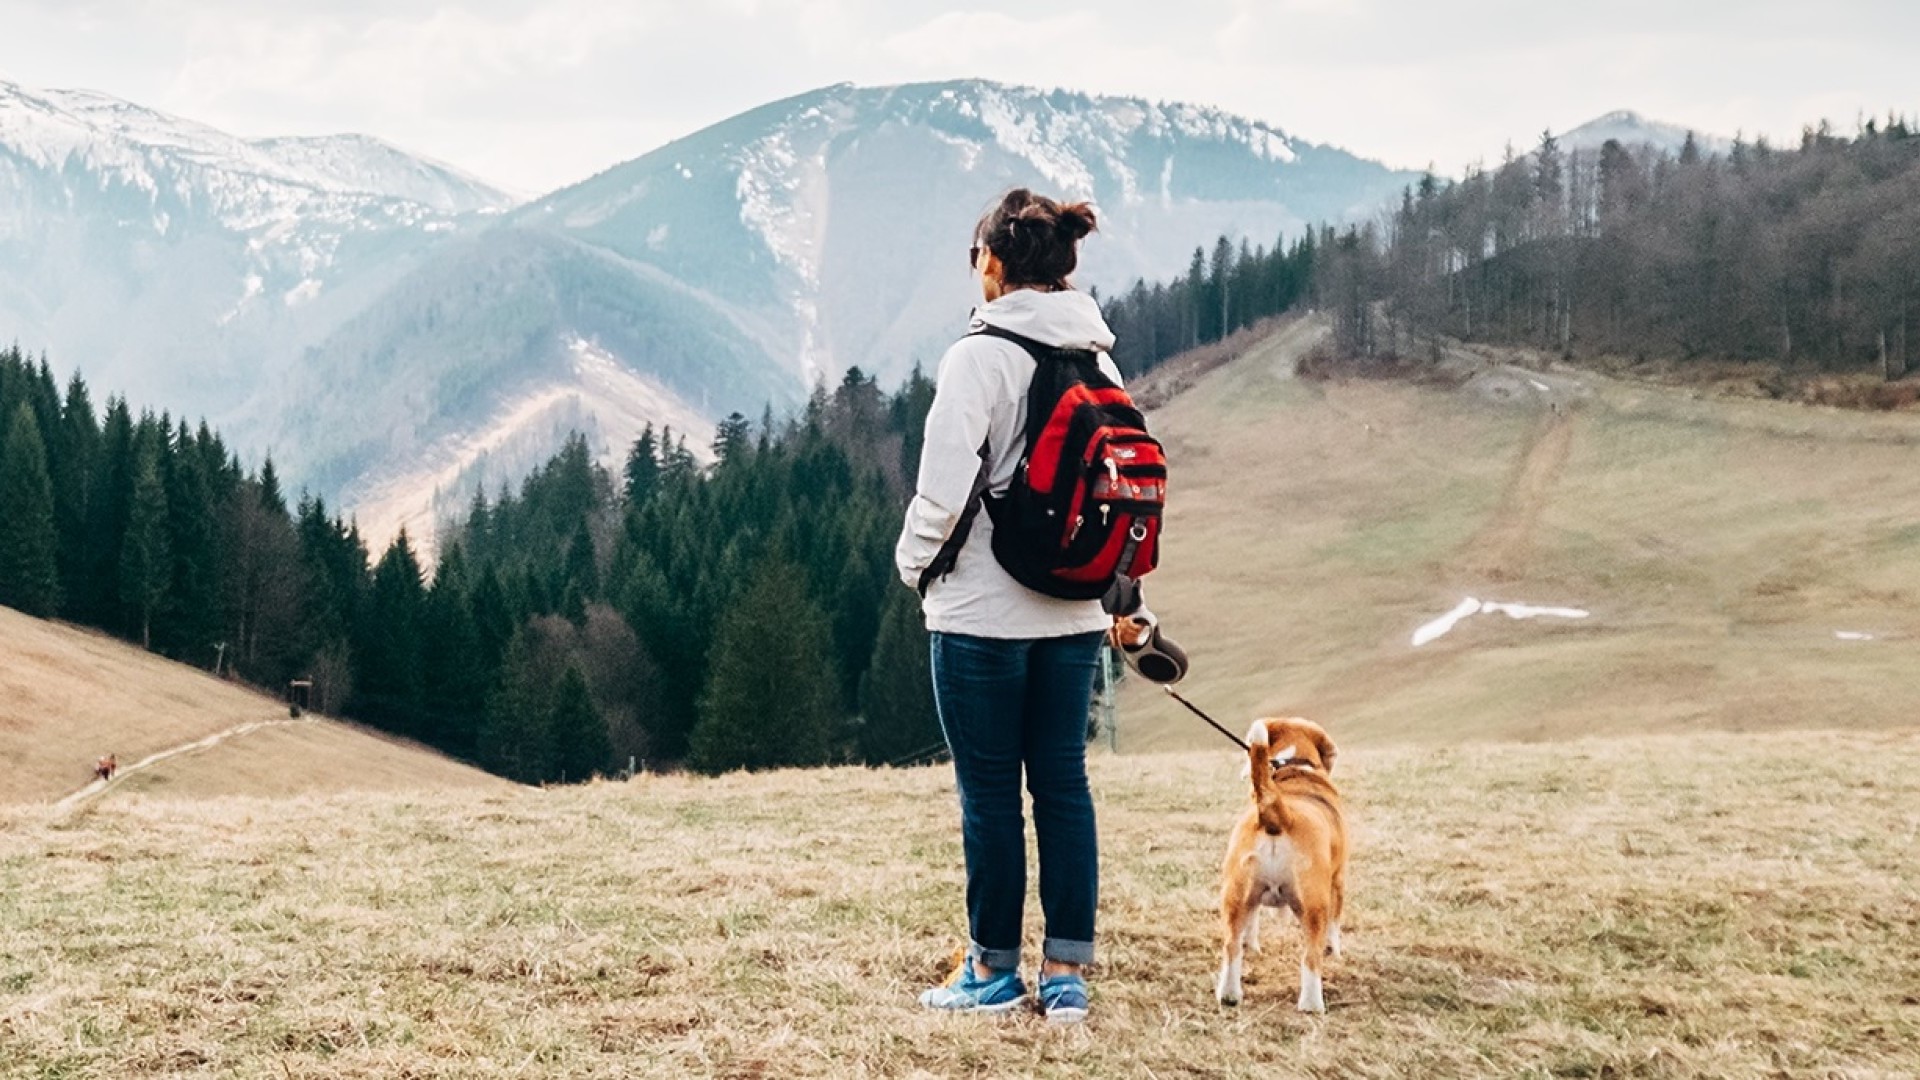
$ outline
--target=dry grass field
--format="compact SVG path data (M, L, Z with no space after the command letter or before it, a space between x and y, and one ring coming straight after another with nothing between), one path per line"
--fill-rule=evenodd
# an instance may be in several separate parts
M39 620L0 606L0 803L58 798L86 784L96 758L114 752L123 764L244 724L287 718L285 706L192 668L154 657L104 634Z
M1461 355L1486 373L1460 388L1293 379L1293 363L1325 331L1302 319L1225 362L1174 371L1183 390L1153 414L1179 470L1164 566L1150 585L1154 606L1196 662L1187 692L1236 727L1256 711L1299 708L1333 731L1354 839L1344 957L1329 963L1325 1017L1296 1014L1296 930L1272 919L1239 1009L1216 1006L1213 893L1224 836L1245 795L1239 754L1166 700L1135 685L1122 697L1121 752L1092 761L1103 852L1101 959L1086 1027L928 1015L914 1003L964 937L961 858L951 771L842 769L524 789L340 724L287 724L279 704L91 634L0 614L0 1080L145 1077L1112 1076L1171 1077L1920 1077L1920 764L1912 675L1920 658L1920 420L1715 397L1566 371L1510 354ZM1590 609L1578 622L1477 615L1420 649L1411 634L1467 597ZM268 725L125 775L101 797L55 807L108 749L127 762L262 721Z
M1609 732L1883 728L1917 721L1911 675L1920 659L1920 415L1859 413L1703 394L1547 366L1539 357L1488 351L1459 359L1489 367L1514 359L1543 368L1504 375L1521 394L1500 399L1481 380L1458 389L1383 381L1307 382L1291 377L1293 362L1326 332L1317 320L1296 320L1231 363L1204 373L1152 415L1176 470L1162 565L1147 587L1153 606L1195 662L1188 692L1206 709L1234 719L1288 708L1329 719L1358 743L1477 738L1533 740ZM1120 747L1138 750L1200 748L1219 737L1144 687L1122 695ZM1412 631L1468 598L1586 608L1593 617L1575 622L1478 616L1422 649L1411 646Z
M58 822L41 807L0 810L0 1077L1140 1076L1145 1077L1912 1077L1920 1062L1920 733L1650 736L1520 745L1351 750L1340 763L1355 839L1345 957L1329 962L1325 1017L1299 1015L1292 920L1271 920L1241 1008L1215 1005L1212 896L1220 850L1243 788L1233 753L1096 756L1093 773L1103 838L1102 950L1085 1029L1056 1031L1029 1014L996 1021L922 1014L913 1000L964 934L955 802L948 770L787 772L701 780L671 776L547 791L191 801L120 797Z
M291 725L284 705L244 687L147 653L107 635L38 620L0 606L0 803L48 802L75 794L88 785L95 760L115 753L124 772L109 791L177 791L195 796L230 794L266 795L349 790L413 790L476 786L495 791L505 782L432 752L360 728L322 721ZM238 729L249 729L201 750L170 756L133 771L129 766Z

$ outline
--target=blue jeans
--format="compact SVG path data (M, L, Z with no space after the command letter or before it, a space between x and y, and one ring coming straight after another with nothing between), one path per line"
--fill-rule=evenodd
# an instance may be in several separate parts
M1098 885L1098 859L1094 811L1084 764L1089 707L1102 632L1038 639L993 639L936 632L932 634L932 678L940 723L953 758L961 809L972 954L989 968L1005 970L1019 967L1026 882L1026 851L1021 786L1022 772L1032 799L1040 869L1039 890L1045 922L1045 958L1075 964L1091 964Z

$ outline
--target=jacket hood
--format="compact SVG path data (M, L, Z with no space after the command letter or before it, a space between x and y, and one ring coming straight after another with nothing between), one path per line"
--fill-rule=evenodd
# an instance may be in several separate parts
M1095 300L1088 294L1073 290L1046 292L1021 288L975 308L970 321L970 329L977 331L982 325L990 325L1057 348L1090 349L1110 353L1116 339L1105 321Z

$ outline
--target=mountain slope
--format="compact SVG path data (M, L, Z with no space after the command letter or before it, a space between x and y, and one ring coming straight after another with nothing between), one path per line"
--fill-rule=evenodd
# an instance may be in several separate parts
M1206 108L960 81L879 88L832 87L755 109L520 209L511 222L554 229L652 265L760 315L779 330L789 370L804 382L858 365L889 380L937 354L969 303L971 284L958 257L985 205L1002 190L1022 183L1065 198L1094 200L1103 212L1102 231L1086 243L1079 283L1111 290L1138 278L1161 279L1184 271L1193 247L1223 233L1265 243L1317 221L1337 221L1369 213L1412 178L1337 150L1307 143L1266 124Z
M1722 137L1647 118L1632 110L1620 110L1595 118L1556 137L1562 149L1568 151L1577 149L1585 153L1597 153L1605 141L1614 140L1629 148L1650 147L1663 154L1678 155L1691 134L1702 154L1725 154L1731 149L1731 141Z
M164 790L185 796L360 790L503 789L512 785L435 753L357 728L320 719L282 728L290 718L281 702L99 634L34 619L0 606L0 800L0 804L50 801L82 791L98 758L113 753L124 770L189 744L207 742L205 750L166 757L121 777L108 789Z
M1366 214L1413 177L1215 110L967 81L883 88L831 87L754 109L516 210L472 243L446 245L363 317L302 357L295 374L256 410L267 430L292 433L286 459L297 474L359 506L379 503L381 521L408 520L417 534L438 514L464 505L473 483L510 481L553 446L552 415L526 403L556 392L570 394L585 421L641 409L571 373L576 342L585 342L707 422L733 409L750 416L795 405L813 385L857 366L889 383L937 359L979 297L960 256L983 209L1001 191L1020 184L1100 205L1102 230L1087 242L1079 284L1110 289L1183 272L1194 246L1222 233L1268 244L1313 222ZM480 468L473 447L479 432L540 451ZM364 421L368 401L403 399L410 418L401 431ZM586 293L614 299L634 314L596 320L575 310ZM446 468L420 469L419 453L440 462L466 461L451 489ZM596 447L611 458L624 448L610 436Z
M257 389L257 374L288 351L323 337L442 238L511 206L512 199L446 166L415 158L377 140L356 136L248 140L96 92L36 91L0 81L0 333L65 365L82 365L93 384L153 407L219 416Z
M936 359L978 297L958 254L990 199L1017 184L1099 204L1103 229L1086 244L1079 284L1111 290L1184 272L1193 248L1222 233L1264 244L1318 222L1365 216L1414 178L1265 124L1194 106L960 81L884 88L831 87L754 109L514 211L509 197L457 171L363 136L245 139L93 91L33 91L0 82L0 335L84 369L99 398L117 391L143 407L210 416L249 457L272 451L287 480L368 516L376 544L407 523L427 541L435 518L464 504L475 485L512 483L577 426L611 459L643 423L670 424L701 448L719 415L786 409L854 365L890 383Z
M1327 332L1319 319L1295 320L1150 414L1172 462L1172 494L1162 564L1146 586L1156 612L1194 659L1187 695L1233 724L1262 711L1301 710L1360 738L1527 739L1655 731L1885 728L1912 724L1910 673L1920 660L1920 533L1905 508L1920 504L1920 476L1907 466L1920 442L1920 415L1840 412L1618 380L1554 364L1539 354L1478 348L1449 354L1457 388L1373 380L1310 382L1291 377L1294 362ZM1147 686L1129 686L1120 704L1121 748L1212 746L1219 737ZM1588 618L1475 614L1424 646L1412 636L1468 599L1587 610ZM1155 378L1179 379L1177 360Z

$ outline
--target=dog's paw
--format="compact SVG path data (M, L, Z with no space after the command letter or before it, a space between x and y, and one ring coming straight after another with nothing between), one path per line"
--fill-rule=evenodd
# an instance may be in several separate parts
M1301 989L1297 1005L1298 1011L1312 1013L1325 1013L1325 1007L1321 977L1303 965Z
M1243 995L1240 980L1234 977L1230 969L1223 969L1216 983L1216 998L1222 1006L1232 1007L1239 1004Z

